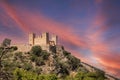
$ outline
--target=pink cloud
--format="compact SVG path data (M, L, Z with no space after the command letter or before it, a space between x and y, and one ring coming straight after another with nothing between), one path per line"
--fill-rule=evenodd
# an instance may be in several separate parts
M104 33L105 32L109 29L108 28L105 24L104 26L104 23L106 19L107 18L98 14L99 15L96 15L100 17L97 17L94 19L92 24L88 30L88 38L91 43L89 44L89 48L93 54L94 58L98 61L96 62L100 62L98 63L102 65L100 66L103 66L106 72L107 71L109 73L113 74L117 76L120 76L120 68L119 64L120 66L120 61L119 56L120 58L119 51L118 53L114 52L111 50L111 46L108 45L110 44L107 44L101 40L102 36Z
M16 13L15 9L9 5L6 1L4 1L0 3L1 6L6 12L9 16L9 18L10 16L12 20L13 19L20 27L20 28L26 32L29 32L30 31L28 27L24 24L24 22L20 20L20 19Z
M24 41L26 40L17 36L8 35L7 33L5 34L6 33L1 33L0 36L0 43L2 43L2 41L6 38L8 38L12 40L12 44L16 43L19 44L26 42Z
M95 0L95 3L98 4L102 3L104 1L102 0Z
M46 31L53 32L58 35L58 36L64 40L65 40L76 45L80 46L85 47L86 44L85 41L84 41L79 37L72 33L72 30L74 30L66 27L67 25L62 24L48 18L47 18L41 14L40 14L36 12L30 12L26 10L24 11L25 10L21 11L18 11L21 9L17 9L17 10L13 8L14 7L6 2L5 1L2 5L2 6L6 12L11 18L12 19L17 23L15 24L19 24L17 25L25 32L27 32L38 31L36 32L41 31ZM24 17L19 17L19 16L23 16Z

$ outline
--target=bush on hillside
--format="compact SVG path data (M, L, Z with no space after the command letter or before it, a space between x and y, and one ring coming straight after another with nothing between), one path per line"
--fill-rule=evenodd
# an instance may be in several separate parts
M41 58L42 56L43 60L47 60L50 54L46 51L44 49L41 53Z
M72 53L69 52L64 50L63 53L64 56L67 56Z
M18 69L15 69L14 73L13 71L14 76L14 80L58 80L57 76L54 74L41 74L39 75L35 73L30 71L25 71L27 70L16 68Z
M50 46L50 51L53 51L51 52L56 53L56 46Z
M46 65L45 64L43 59L38 57L38 58L35 59L35 64L38 66Z
M12 51L16 51L18 49L17 46L12 46L11 49L12 47Z
M68 58L68 62L70 69L70 70L74 70L78 69L80 64L80 60L75 57L71 55L68 55L67 58Z
M40 56L40 54L42 50L43 49L39 46L33 46L31 50L31 53L37 56Z

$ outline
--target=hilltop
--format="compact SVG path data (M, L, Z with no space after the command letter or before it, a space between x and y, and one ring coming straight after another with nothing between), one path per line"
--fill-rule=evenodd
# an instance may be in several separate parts
M4 43L0 48L0 56L1 54L0 63L0 67L1 65L0 72L0 80L120 80L118 79L108 75L103 71L92 66L83 62L81 62L81 60L75 57L69 52L64 49L64 47L55 45L56 46L50 46L50 50L49 51L45 50L42 49L41 46L37 45L36 46L32 46L31 50L27 52L25 52L15 51L17 50L17 46L10 46L10 40L8 39L2 42Z

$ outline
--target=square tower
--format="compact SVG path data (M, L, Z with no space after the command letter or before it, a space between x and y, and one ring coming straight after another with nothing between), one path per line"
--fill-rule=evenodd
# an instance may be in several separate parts
M42 45L47 45L49 42L49 33L45 32L46 33L42 33Z
M52 35L51 37L51 41L55 41L54 42L56 46L58 42L58 37L56 35Z
M35 34L34 33L30 33L29 36L29 45L34 45Z

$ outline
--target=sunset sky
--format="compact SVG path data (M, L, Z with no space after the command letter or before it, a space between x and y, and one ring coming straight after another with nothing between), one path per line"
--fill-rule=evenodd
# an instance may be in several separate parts
M74 55L79 58L84 62L88 63L101 69L104 70L110 74L115 76L120 77L120 0L0 0L0 43L5 37L12 39L12 42L21 44L22 43L27 43L29 33L34 32L39 35L43 32L50 32L50 33L58 35L60 44L64 45L64 47Z

